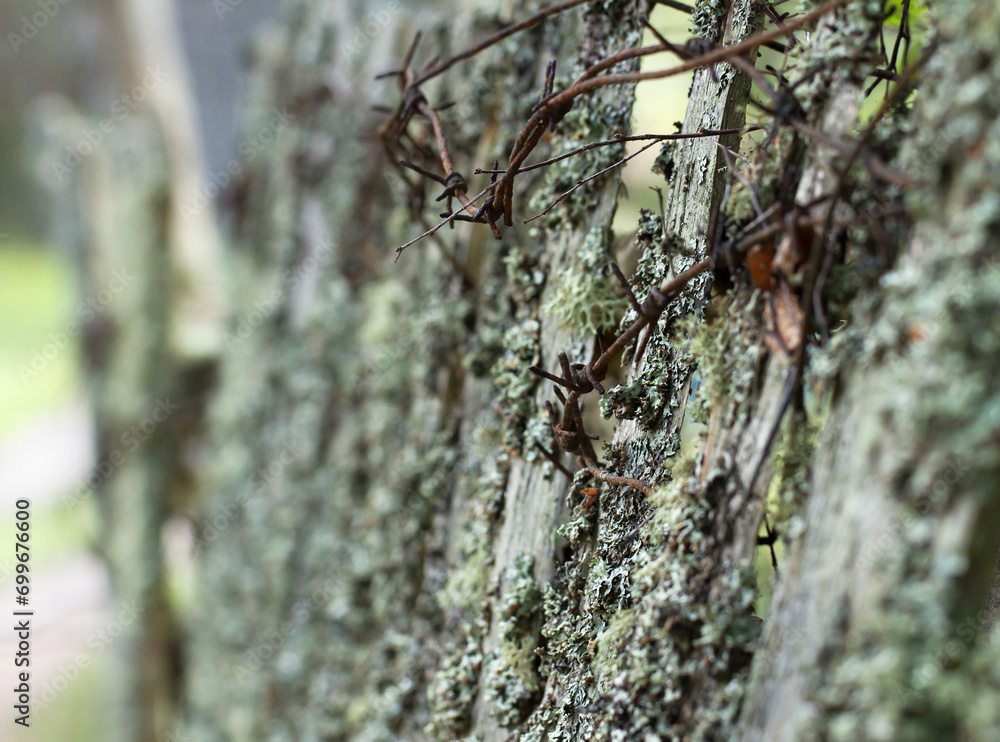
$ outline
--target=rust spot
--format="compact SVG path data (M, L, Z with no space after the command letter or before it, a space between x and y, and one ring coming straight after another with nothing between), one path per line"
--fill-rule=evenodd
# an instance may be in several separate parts
M746 263L753 285L763 291L768 292L772 291L772 268L775 252L773 241L769 240L765 243L756 245L750 249L746 257Z

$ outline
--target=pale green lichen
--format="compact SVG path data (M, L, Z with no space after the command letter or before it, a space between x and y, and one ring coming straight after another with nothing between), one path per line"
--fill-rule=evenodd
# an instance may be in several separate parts
M538 698L541 688L535 653L537 642L537 614L542 605L541 592L533 575L534 559L531 555L523 554L516 558L505 574L504 581L507 586L499 622L500 643L486 667L485 698L490 713L503 726L510 727L518 724Z
M480 620L470 626L466 643L447 655L427 690L431 719L423 732L433 739L442 740L456 740L462 738L470 726L472 709L478 690L478 680L483 664L482 639L486 632L486 623Z
M446 583L436 594L442 612L451 617L450 627L456 638L446 644L442 659L427 690L430 717L423 732L433 739L448 740L465 739L473 718L473 709L479 693L479 680L487 660L483 646L489 630L489 576L492 565L492 531L500 514L506 471L503 461L497 461L480 474L474 496L469 500L457 565L449 570ZM482 445L492 449L497 443L484 441Z
M611 272L610 232L603 228L594 228L587 235L573 263L561 271L556 278L558 289L542 310L560 317L562 325L583 336L588 336L615 326L628 302Z
M742 403L748 399L757 381L757 375L766 351L762 343L762 330L760 316L763 302L755 291L746 302L730 297L720 301L716 309L717 315L712 322L681 321L678 326L678 336L688 338L689 352L698 359L698 393L689 401L688 412L696 422L707 423L714 403L732 410L749 409ZM722 425L728 424L727 420L719 420Z
M524 431L535 410L533 392L537 384L537 378L528 371L528 367L538 362L541 324L535 319L530 318L512 326L504 333L501 343L502 351L490 370L494 385L498 393L497 404L505 416L504 437L505 449L521 454L524 442Z
M654 365L644 366L640 373L626 386L618 385L600 399L601 415L607 418L613 415L619 420L634 419L638 421L642 429L647 432L654 432L662 426L664 415L668 412L676 409L679 403L675 389L671 386L669 377L665 378L661 370Z
M540 264L539 258L522 249L515 246L510 249L503 258L507 280L507 290L514 301L521 307L533 307L539 297L546 281L546 275Z
M709 528L713 510L696 480L687 476L691 463L676 465L674 482L656 490L650 500L656 507L652 521L644 529L652 549L638 555L632 571L631 608L617 611L598 637L593 669L609 701L598 728L601 737L623 734L627 738L661 738L700 740L725 739L734 727L759 624L751 617L757 582L751 565L733 565L715 582L709 576L715 570L707 559L717 546ZM684 691L692 683L700 683L703 689L695 700ZM687 705L697 705L697 713L688 715Z
M774 515L769 526L787 539L795 539L804 529L804 524L798 516L811 488L812 468L816 448L821 439L821 431L829 438L833 431L824 430L825 417L820 415L811 420L807 420L799 413L790 413L782 426L773 456L773 471L768 496L768 506Z
M720 35L728 8L727 3L723 0L698 0L690 17L689 30L694 37L706 39L710 41L716 41Z

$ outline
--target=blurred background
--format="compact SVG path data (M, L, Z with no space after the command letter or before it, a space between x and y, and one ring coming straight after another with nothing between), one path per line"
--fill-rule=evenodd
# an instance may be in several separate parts
M110 707L115 640L134 618L128 605L113 605L101 550L100 512L93 488L115 474L116 463L98 460L91 393L100 359L88 358L109 318L139 296L142 279L119 267L101 270L103 262L86 253L101 235L125 226L100 209L115 209L121 194L101 177L118 171L124 158L136 164L151 124L160 126L178 151L177 162L197 179L222 171L237 156L254 43L265 43L283 16L283 4L272 0L117 2L109 0L4 0L0 7L0 241L0 487L5 548L0 555L0 594L6 607L14 598L13 503L22 497L31 500L31 604L34 611L31 657L33 707L28 731L14 726L12 704L4 702L0 739L93 741L105 739ZM163 551L181 580L191 554L183 543L173 543L166 532ZM5 684L13 678L14 634L0 632ZM199 224L201 244L216 242L214 208L206 210L212 222ZM130 454L131 439L121 442L121 456Z
M172 451L162 419L200 418L201 410L173 417L169 395L135 412L136 388L106 388L109 366L120 380L130 355L112 347L151 300L151 275L163 267L139 258L150 253L144 239L173 241L177 257L171 267L185 296L169 337L143 335L144 341L171 349L160 359L194 389L211 387L212 359L219 350L226 319L227 246L239 241L226 227L226 204L239 197L241 172L261 141L247 135L245 110L253 96L255 72L279 39L287 4L267 0L6 0L0 6L0 275L0 485L4 546L0 548L0 605L13 599L15 557L13 553L14 502L25 497L31 502L32 709L30 730L14 727L12 705L4 703L0 739L97 741L104 739L123 653L115 650L116 639L138 618L131 604L111 599L105 559L116 547L104 537L108 512L93 491L116 477L139 492L144 486L128 457L142 442L163 449L165 470L199 469L196 453ZM182 621L192 587L193 551L190 527L172 518L163 529L161 543L145 544L165 560L173 611ZM673 122L683 118L690 76L639 86L633 132L673 132ZM620 204L615 231L631 235L640 207L659 209L650 168L658 150L652 147L625 167L626 199ZM660 5L651 20L668 38L686 38L687 17ZM145 225L162 193L172 191L182 213L162 216L166 224ZM13 677L14 635L0 631L4 677ZM95 425L95 408L103 410L102 419L131 421L112 433ZM644 60L644 70L672 63L665 56ZM152 172L169 172L165 182L148 182Z

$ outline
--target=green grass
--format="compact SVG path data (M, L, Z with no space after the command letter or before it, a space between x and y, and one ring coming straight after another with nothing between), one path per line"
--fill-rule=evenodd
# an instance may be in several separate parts
M46 344L51 343L49 334L63 332L74 318L74 308L77 302L72 267L68 260L52 251L29 245L8 242L0 247L0 437L7 435L38 415L62 406L72 399L81 389L79 335L35 371L31 367L33 355L44 352Z

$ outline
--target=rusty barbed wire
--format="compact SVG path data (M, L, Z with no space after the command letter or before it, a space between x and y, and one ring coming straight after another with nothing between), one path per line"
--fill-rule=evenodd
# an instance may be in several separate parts
M519 175L540 169L595 149L632 142L648 142L641 150L665 141L744 134L764 128L758 124L737 128L668 134L616 135L529 165L527 161L547 133L554 131L581 96L604 87L666 78L696 69L727 63L746 75L768 99L769 105L751 98L751 103L773 118L762 145L761 179L768 152L780 129L792 130L794 138L807 137L844 155L838 191L803 205L796 204L789 182L765 209L761 197L762 180L754 184L736 170L729 149L721 148L728 167L725 201L734 178L750 193L756 217L743 226L726 225L720 203L709 225L709 255L648 292L640 303L617 264L610 265L637 317L590 364L572 363L564 352L558 355L561 376L531 365L530 372L552 383L562 411L546 401L551 431L559 449L578 456L578 467L588 469L598 480L650 494L652 486L636 479L606 472L600 467L592 442L595 438L584 429L580 398L596 390L600 395L610 365L634 340L637 344L634 359L638 362L659 318L695 277L712 270L747 271L754 286L768 295L769 348L794 359L785 401L770 434L772 438L802 376L802 362L809 323L818 322L821 337L828 337L820 294L830 268L828 244L835 228L847 226L833 214L844 193L847 171L859 161L873 178L900 187L915 183L891 168L869 144L876 122L912 81L914 69L898 70L900 44L904 61L909 54L908 0L903 0L899 33L890 58L881 42L885 69L873 69L874 85L882 81L897 86L857 140L835 138L809 124L794 91L821 71L815 66L800 74L794 84L785 77L786 70L758 69L746 56L767 45L785 54L800 42L792 35L844 5L848 0L831 0L796 18L779 14L767 0L757 1L775 27L731 44L717 45L706 39L692 39L683 44L673 44L645 22L658 43L617 52L590 66L564 90L555 90L555 60L547 65L541 96L514 139L506 165L474 170L474 175L489 175L489 183L471 198L467 181L455 166L440 113L452 104L432 107L419 86L508 37L555 15L583 4L588 0L569 0L505 27L472 47L441 61L434 59L418 71L412 64L421 37L418 33L399 67L379 76L398 79L400 99L378 131L384 147L400 168L444 188L436 200L446 203L440 221L395 250L397 261L405 249L457 221L487 224L497 240L502 238L501 226L514 226L514 184ZM440 174L394 154L407 151L404 141L423 151L409 128L417 117L428 124L441 168ZM681 63L665 70L614 73L612 68L624 62L660 53L673 53ZM637 152L581 179L526 223L545 215L576 189L631 160ZM559 469L570 475L556 454L538 445L539 450ZM810 212L827 200L825 213L817 217ZM682 2L660 2L690 13ZM418 186L402 175L415 194ZM460 265L456 257L447 252L451 264Z

